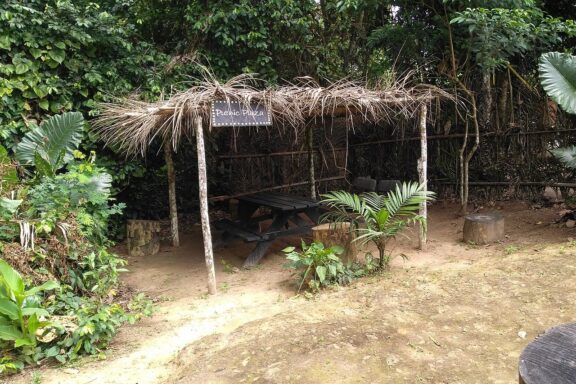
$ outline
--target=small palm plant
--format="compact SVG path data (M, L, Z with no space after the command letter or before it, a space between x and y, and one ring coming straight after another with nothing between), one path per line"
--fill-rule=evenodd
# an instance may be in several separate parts
M354 241L362 243L373 243L379 251L379 269L383 269L387 266L390 259L386 252L386 247L389 240L394 238L408 226L415 223L421 224L423 230L426 230L426 219L418 213L421 204L433 200L435 193L424 190L423 186L413 182L396 186L395 190L391 191L386 195L379 195L373 192L358 195L343 191L335 191L322 195L324 204L332 210L322 217L323 221L335 223L350 223L350 227L357 235Z

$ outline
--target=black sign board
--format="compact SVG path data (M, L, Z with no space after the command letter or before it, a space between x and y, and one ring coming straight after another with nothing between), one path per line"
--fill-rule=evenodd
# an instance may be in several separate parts
M253 103L249 105L247 104L235 101L213 101L211 111L212 119L211 124L213 127L236 126L268 126L272 125L270 112L266 108L264 105Z

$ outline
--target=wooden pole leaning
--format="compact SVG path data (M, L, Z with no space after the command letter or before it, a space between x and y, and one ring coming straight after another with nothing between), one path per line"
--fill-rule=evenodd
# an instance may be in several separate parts
M167 172L169 191L169 205L171 229L172 246L179 247L180 244L179 239L179 233L176 192L176 178L172 154L172 149L169 141L164 142L164 151L165 161L167 168Z
M217 293L215 272L211 233L208 206L207 175L203 128L202 118L198 116L194 120L197 146L199 189L200 210L203 238L205 258L208 275L208 292L213 295Z
M423 186L423 190L427 190L427 134L426 130L427 112L427 105L423 103L420 110L419 123L421 156L418 162L419 183ZM426 247L427 239L427 225L420 225L419 238L419 249L423 251ZM423 202L420 207L419 214L424 217L425 222L427 223L427 203Z

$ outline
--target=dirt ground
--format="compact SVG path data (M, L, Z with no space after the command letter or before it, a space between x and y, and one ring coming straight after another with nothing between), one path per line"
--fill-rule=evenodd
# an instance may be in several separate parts
M546 329L557 324L574 320L576 295L576 246L574 230L550 225L558 216L558 210L551 208L533 210L526 204L505 202L482 211L498 210L506 217L506 238L502 243L479 247L460 242L463 219L456 217L456 205L438 203L430 209L429 244L427 251L416 251L416 239L400 239L394 243L393 252L407 254L408 261L396 258L390 271L382 275L359 280L350 286L327 290L313 298L295 297L290 273L282 268L283 258L278 252L287 244L279 240L259 267L249 271L236 270L252 247L248 244L234 243L218 249L216 253L219 296L206 296L206 275L199 227L184 237L183 246L178 249L165 248L159 255L130 260L130 272L123 277L127 284L160 300L155 315L134 325L123 327L111 347L106 361L92 361L69 367L31 370L10 379L10 383L29 383L33 374L40 375L43 383L423 383L516 383L518 358L525 345Z

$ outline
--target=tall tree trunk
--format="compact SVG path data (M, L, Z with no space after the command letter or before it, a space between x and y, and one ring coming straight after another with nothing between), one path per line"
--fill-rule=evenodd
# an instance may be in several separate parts
M207 176L205 151L202 118L197 116L194 121L197 145L198 174L199 184L199 191L200 209L203 239L206 265L208 273L208 292L213 295L217 293L212 243L208 206Z
M169 207L170 213L171 231L172 243L175 248L180 246L179 239L178 216L177 209L176 186L176 178L173 160L172 155L172 149L169 141L164 142L164 152L165 160L167 168L168 186L169 192Z
M502 74L502 78L499 87L498 114L499 119L498 132L500 132L503 127L507 127L509 123L508 110L509 83L509 78L507 73Z
M481 98L481 102L479 108L479 121L480 125L484 130L485 132L489 131L489 126L490 128L492 123L493 109L493 93L491 83L491 72L482 72Z

